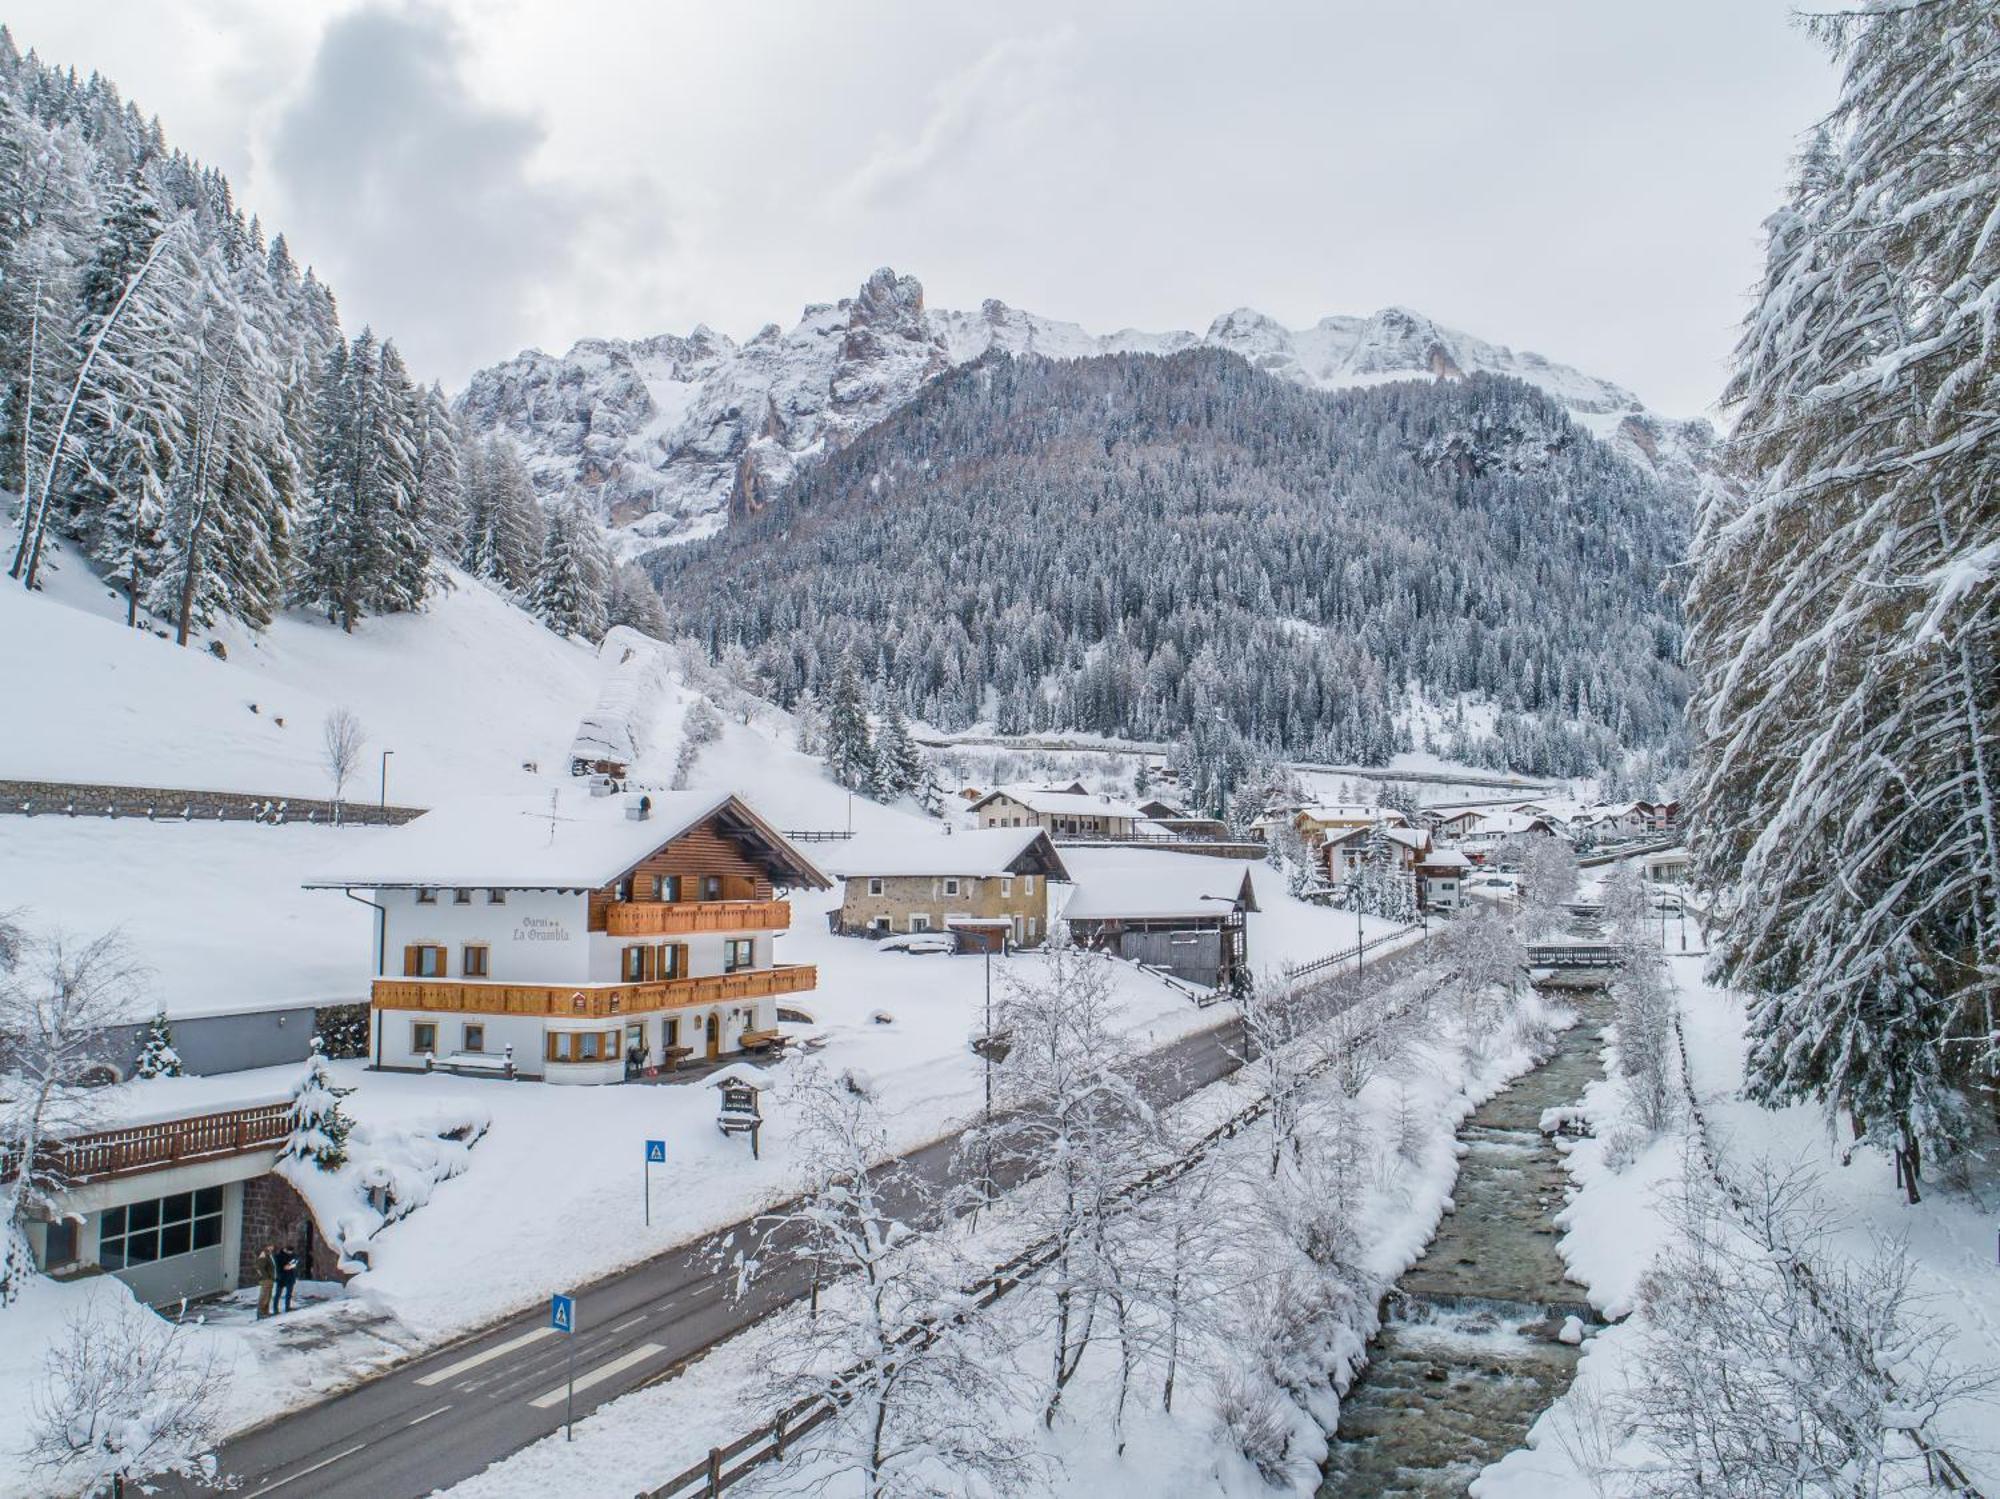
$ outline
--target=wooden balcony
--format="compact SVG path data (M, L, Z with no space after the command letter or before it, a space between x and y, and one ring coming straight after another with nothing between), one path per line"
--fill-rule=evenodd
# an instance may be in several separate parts
M518 985L499 982L381 978L373 983L373 1004L376 1009L564 1018L603 1018L798 993L816 988L816 965L798 964L724 974L638 983L567 985Z
M641 937L784 930L790 927L791 913L789 901L772 899L665 902L630 901L611 904L606 911L606 929L611 936Z
M276 1103L99 1131L44 1145L43 1155L49 1166L71 1185L131 1175L278 1147L290 1136L290 1103ZM15 1170L10 1159L0 1177L11 1178Z

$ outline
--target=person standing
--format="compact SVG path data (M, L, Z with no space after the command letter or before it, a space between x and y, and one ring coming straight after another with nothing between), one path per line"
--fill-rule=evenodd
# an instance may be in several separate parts
M257 1315L259 1320L269 1317L273 1311L275 1282L277 1277L277 1257L275 1246L267 1243L256 1257L254 1264L258 1287L258 1304Z
M299 1256L289 1248L277 1250L275 1259L277 1288L276 1305L278 1312L289 1312L292 1308L294 1293L300 1266Z

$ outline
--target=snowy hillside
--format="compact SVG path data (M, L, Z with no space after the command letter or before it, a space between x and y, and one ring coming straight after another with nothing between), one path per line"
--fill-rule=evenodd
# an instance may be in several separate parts
M0 725L0 776L320 797L332 794L323 756L322 726L329 710L344 706L359 718L366 736L360 778L347 795L371 800L380 794L380 755L388 750L388 799L422 806L453 793L519 789L528 763L553 771L564 768L580 716L596 696L600 667L590 648L561 639L484 584L455 572L421 612L367 619L350 635L308 614L286 613L261 635L222 626L197 638L222 644L227 659L123 625L123 602L72 552L45 571L46 593L0 588L0 690L10 702L44 709L10 714Z
M975 312L928 309L918 280L883 268L850 299L810 306L788 331L773 322L741 346L703 325L685 337L581 341L560 359L533 349L474 375L456 408L474 431L505 430L517 440L544 500L578 486L594 493L603 518L627 531L630 549L711 534L732 519L759 510L805 460L836 447L898 408L935 376L993 351L1068 359L1112 353L1170 354L1201 345L1227 349L1273 375L1312 389L1329 390L1415 378L1455 379L1482 372L1521 378L1553 396L1587 429L1645 470L1671 480L1687 479L1706 458L1710 437L1705 423L1674 421L1649 412L1629 390L1564 365L1438 325L1418 312L1390 307L1368 317L1330 316L1297 331L1247 307L1220 315L1203 334L1128 330L1102 335L988 300Z

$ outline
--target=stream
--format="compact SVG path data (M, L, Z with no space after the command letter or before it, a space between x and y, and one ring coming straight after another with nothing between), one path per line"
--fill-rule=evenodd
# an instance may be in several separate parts
M1552 1219L1565 1203L1567 1182L1558 1150L1538 1130L1544 1108L1573 1104L1600 1073L1599 1032L1604 1017L1595 996L1581 996L1579 1021L1561 1034L1552 1057L1481 1106L1458 1131L1466 1150L1454 1189L1455 1212L1445 1217L1432 1244L1385 1298L1382 1329L1370 1349L1370 1361L1343 1398L1319 1499L1386 1495L1461 1496L1482 1468L1522 1444L1535 1418L1569 1387L1581 1350L1555 1338L1566 1316L1596 1321L1578 1286L1566 1280Z

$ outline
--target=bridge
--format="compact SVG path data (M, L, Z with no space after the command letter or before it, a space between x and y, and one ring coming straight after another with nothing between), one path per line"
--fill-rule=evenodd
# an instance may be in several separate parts
M1607 986L1614 971L1623 966L1624 958L1621 949L1612 943L1534 943L1527 947L1529 966L1534 973L1536 987L1555 988L1601 988Z

